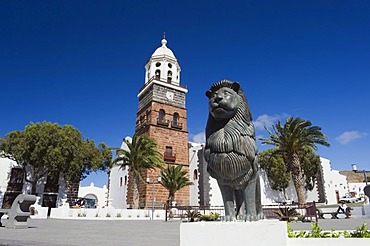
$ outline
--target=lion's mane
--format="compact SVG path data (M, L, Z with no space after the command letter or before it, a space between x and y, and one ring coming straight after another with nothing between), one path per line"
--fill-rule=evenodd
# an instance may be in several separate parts
M220 184L229 185L236 189L241 189L247 185L250 179L256 175L257 169L257 150L255 136L255 130L252 122L252 118L247 100L238 83L237 93L239 97L238 109L235 114L231 119L223 120L215 120L211 114L209 114L206 129L206 137L205 158L208 164L207 170L213 178L217 179ZM223 80L212 85L210 92L216 91L222 87L230 87L235 83L227 80Z

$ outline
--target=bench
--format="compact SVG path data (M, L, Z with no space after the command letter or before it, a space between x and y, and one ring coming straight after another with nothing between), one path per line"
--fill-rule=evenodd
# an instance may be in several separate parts
M11 208L9 209L0 209L0 222L1 220L0 226L4 225L6 228L19 229L23 229L28 228L28 226L27 221L31 214L30 210L30 206L36 202L36 195L19 194L13 202ZM1 218L5 213L7 216L7 218Z
M324 216L324 215L329 214L331 215L331 219L339 219L338 215L340 214L344 214L346 217L344 218L348 219L351 218L352 213L351 212L352 208L348 207L347 208L345 213L341 212L334 211L326 212L322 212L321 209L317 209L318 217L321 219L325 219Z

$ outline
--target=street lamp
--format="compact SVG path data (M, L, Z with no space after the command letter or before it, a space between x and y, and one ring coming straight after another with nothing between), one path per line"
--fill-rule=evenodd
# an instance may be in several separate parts
M161 182L161 178L160 175L157 179L157 181L153 180L152 182L149 177L146 178L146 182L149 184L152 184L152 218L150 219L154 220L154 185L159 183Z
M366 186L368 185L367 174L366 175L366 170L359 170L357 169L357 165L355 164L351 164L352 168L352 171L356 173L358 173L363 172Z

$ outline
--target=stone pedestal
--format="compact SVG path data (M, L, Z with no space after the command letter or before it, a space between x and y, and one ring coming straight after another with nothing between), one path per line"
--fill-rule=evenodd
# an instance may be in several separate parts
M180 246L200 246L204 245L221 246L243 246L247 245L256 246L272 246L270 245L279 246L287 246L287 222L263 220L262 221L250 222L205 222L183 223L180 226Z

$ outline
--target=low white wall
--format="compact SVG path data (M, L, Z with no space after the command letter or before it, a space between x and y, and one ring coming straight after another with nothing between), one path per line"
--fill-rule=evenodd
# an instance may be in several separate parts
M99 220L104 219L110 219L133 220L150 220L152 216L152 211L150 210L121 209L116 209L111 207L92 209L78 208L80 209L70 208L66 208L60 207L62 208L52 208L50 218L67 219L94 219ZM165 220L165 210L154 210L154 220Z
M233 245L234 246L242 246L249 245L260 246L264 245L269 246L273 245L276 246L283 246L287 245L287 227L286 222L279 221L263 220L262 221L250 222L208 222L186 223L181 223L180 228L180 246L210 245L225 246Z
M30 207L34 209L34 215L29 216L33 219L47 219L48 207L42 207L41 204L40 197L38 196L37 195L35 204L31 205Z

